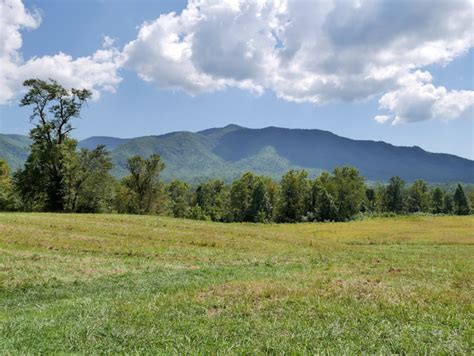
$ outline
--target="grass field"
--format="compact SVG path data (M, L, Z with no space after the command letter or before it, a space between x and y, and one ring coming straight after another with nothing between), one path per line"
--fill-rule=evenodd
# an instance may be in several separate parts
M127 352L174 353L315 353L403 353L468 354L473 352L474 217L411 217L339 223L282 225L222 224L155 217L111 215L21 214L0 214L0 353L86 352L91 353Z

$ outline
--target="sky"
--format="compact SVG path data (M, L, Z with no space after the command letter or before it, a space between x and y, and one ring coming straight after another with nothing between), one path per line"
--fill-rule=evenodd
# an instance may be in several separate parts
M79 139L94 136L136 137L183 130L196 131L232 123L253 128L272 126L329 130L339 135L357 139L382 140L396 145L419 146L431 152L444 152L474 159L474 4L473 0L435 1L330 0L322 1L233 1L71 0L0 0L0 133L27 134L32 127L28 119L31 109L18 107L23 91L22 82L27 78L55 79L68 88L88 88L94 95L75 124L74 136Z

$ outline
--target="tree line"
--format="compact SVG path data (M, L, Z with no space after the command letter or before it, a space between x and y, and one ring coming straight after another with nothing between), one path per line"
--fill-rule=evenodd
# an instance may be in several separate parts
M168 183L160 181L160 174L166 166L157 153L148 157L132 156L127 161L128 175L118 181L110 173L113 166L110 154L103 145L93 150L77 148L77 142L69 135L73 129L71 120L79 116L81 108L92 95L89 90L65 89L58 82L32 79L23 83L28 90L19 105L32 107L31 123L35 124L30 134L32 141L30 154L22 168L11 174L5 161L0 159L0 210L41 211L89 213L111 212L137 214L158 214L184 218L225 222L289 222L312 221L347 221L362 213L393 213L398 214L421 213L466 215L471 213L469 196L473 197L474 190L467 192L458 184L454 192L445 187L429 185L421 179L408 186L400 177L392 177L387 184L367 185L363 176L353 166L338 167L311 180L306 170L290 170L277 182L268 177L247 172L229 185L218 179L210 180L193 187L186 182L175 180Z

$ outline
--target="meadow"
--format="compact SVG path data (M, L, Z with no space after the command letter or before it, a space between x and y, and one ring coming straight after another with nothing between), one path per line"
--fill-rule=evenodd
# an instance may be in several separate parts
M146 353L160 354L231 353L407 353L468 354L473 352L474 216L417 216L372 219L342 223L267 224L217 223L147 216L18 213L1 213L0 219L0 353Z

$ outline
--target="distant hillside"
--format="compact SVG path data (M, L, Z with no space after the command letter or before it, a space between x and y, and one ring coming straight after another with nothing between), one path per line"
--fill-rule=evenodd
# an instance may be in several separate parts
M9 134L0 134L0 157L6 160L8 163L12 172L16 170L22 166L28 155L29 151L30 140L28 136Z
M219 178L229 181L249 170L277 178L284 172L291 168L303 168L292 163L283 157L279 156L273 147L263 147L252 155L237 161L226 160L215 150L225 135L218 131L210 131L202 133L177 132L159 136L150 136L133 139L113 150L112 155L115 164L114 175L119 176L126 174L126 159L132 155L148 156L153 153L159 153L166 164L166 168L163 173L163 178L169 180L177 178L193 182L201 181L213 178ZM311 173L315 174L321 170L310 167Z
M129 141L129 139L125 139L105 136L95 136L88 138L79 142L78 146L81 148L94 149L99 145L104 145L106 146L108 150L112 150L121 145Z
M159 153L167 165L162 177L167 180L176 178L194 182L212 178L221 178L227 181L231 180L248 170L278 178L290 168L305 168L313 175L325 170L332 170L335 166L350 165L357 167L367 179L375 181L385 181L397 174L409 182L419 178L432 182L459 182L474 183L474 161L447 154L429 153L418 147L398 147L382 142L354 140L338 136L330 132L319 130L290 129L271 127L260 129L250 129L232 125L226 127L209 129L195 133L187 132L177 132L156 136L148 136L130 139L119 139L111 137L92 137L80 142L80 147L93 148L99 144L105 144L111 152L115 165L113 173L119 177L126 174L126 159L133 155L147 156L153 153ZM0 156L6 157L9 162L14 161L19 162L26 157L26 151L10 150L1 146L4 136L10 137L14 135L2 135L0 139Z

